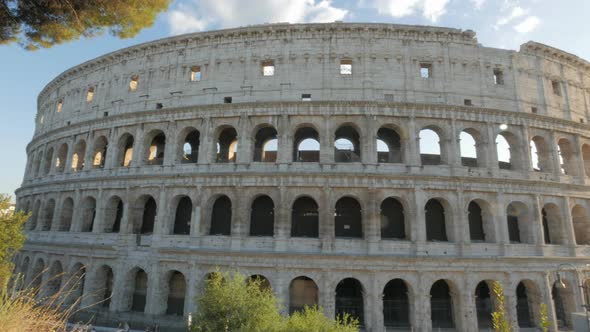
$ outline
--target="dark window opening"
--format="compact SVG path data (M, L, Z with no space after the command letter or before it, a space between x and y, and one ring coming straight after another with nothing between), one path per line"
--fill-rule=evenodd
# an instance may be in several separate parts
M485 241L485 235L483 227L483 223L482 210L480 206L475 202L471 201L468 207L468 219L469 223L470 239L473 241Z
M221 196L214 203L212 211L211 220L210 235L230 235L231 229L232 205L230 199L226 196Z
M190 234L190 229L192 210L192 203L190 197L184 197L179 200L176 210L174 225L173 234L188 235Z
M464 105L467 106L473 106L472 101L471 99L464 99Z
M301 97L301 101L311 101L312 99L312 95L310 94L302 94Z
M121 222L123 215L123 203L120 199L119 201L116 208L115 217L112 228L112 232L117 234L120 230Z
M430 291L431 311L432 328L455 328L453 313L453 305L449 287L447 283L443 280L440 280L434 283Z
M522 328L530 328L534 327L531 311L531 307L529 304L529 299L526 286L522 282L518 284L516 292L517 296L517 316L518 326Z
M539 111L538 110L537 107L531 107L531 112L535 114Z
M493 307L490 294L490 290L486 282L482 281L477 286L475 295L476 297L476 308L478 325L479 329L486 328L493 328L492 317Z
M140 269L135 276L134 285L134 289L132 297L131 311L138 312L144 312L146 303L147 292L148 280L148 276L144 271Z
M561 96L561 89L560 82L556 80L552 80L551 82L552 90L554 95Z
M274 204L272 200L269 196L261 196L256 198L252 204L251 210L250 223L250 236L273 236L274 232Z
M519 243L521 242L518 216L510 215L507 218L509 237L509 241L512 243Z
M129 135L130 134L125 134L119 141L118 148L117 165L123 167L130 167L132 163L133 151L134 140L133 136Z
M410 327L409 310L408 289L404 281L400 279L396 279L389 281L385 287L383 294L383 309L384 325L387 327L403 327L408 328Z
M150 165L163 165L165 153L166 138L163 132L161 132L156 135L152 139L147 152L147 163Z
M504 83L504 78L502 70L498 69L494 69L493 72L493 76L494 84L497 85L503 85Z
M55 200L51 199L47 203L43 210L41 229L41 231L49 231L51 228L55 210Z
M343 126L337 129L335 133L334 150L334 162L356 162L360 161L360 138L358 133L353 127L349 126Z
M96 214L96 201L93 197L88 197L83 201L82 210L82 223L80 231L83 232L92 232Z
M360 325L364 327L364 316L363 293L362 287L359 281L353 278L346 278L339 282L336 288L335 309L336 317L342 317L346 312L352 317L358 319Z
M335 236L345 238L363 238L362 223L362 219L361 206L356 199L349 197L343 197L337 201L335 208Z
M200 140L200 134L198 130L194 130L189 133L185 137L183 146L182 147L182 154L181 163L197 163L198 159Z
M550 230L548 220L547 213L545 209L543 207L542 212L542 223L544 238L544 243L547 244L551 244Z
M294 203L292 209L292 214L291 237L304 237L317 238L319 235L319 220L318 205L312 198L306 197L300 197Z
M277 135L277 131L272 127L263 127L256 133L254 147L254 162L275 162L277 159L278 144Z
M231 103L232 103L232 97L224 97L224 103L228 104Z
M405 227L404 210L402 204L397 200L393 198L386 198L381 205L381 239L406 239Z
M173 271L171 275L169 282L169 291L167 301L167 305L166 314L171 315L184 316L184 306L185 298L186 282L183 274L177 271Z
M552 296L555 313L556 321L558 328L570 328L571 324L566 307L566 305L564 295L561 288L560 290L555 283L552 288L552 293L551 291Z
M101 301L102 299L101 305L103 308L107 308L110 306L113 289L113 284L114 276L111 268L105 267L106 271L102 270L105 274L104 288L104 292Z
M402 163L401 143L401 139L399 135L395 130L387 128L380 128L377 133L377 157L379 163Z
M153 197L149 197L145 203L143 207L142 222L141 231L140 229L141 234L152 234L154 230L154 227L157 210L157 206Z
M444 208L438 200L432 199L427 202L425 207L426 227L426 231L427 241L448 241L446 232L445 217L445 213Z
M217 152L216 163L226 163L235 162L237 158L237 146L238 142L236 130L232 127L229 127L222 130L218 137L217 148Z
M320 156L320 147L319 136L316 130L310 127L302 127L297 130L294 137L294 144L293 149L294 153L293 157L293 161L298 162L319 162Z

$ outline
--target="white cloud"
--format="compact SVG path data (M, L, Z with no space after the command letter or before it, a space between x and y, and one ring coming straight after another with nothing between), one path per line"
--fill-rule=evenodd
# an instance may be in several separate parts
M526 33L533 31L541 22L541 21L538 17L534 16L529 16L523 21L515 26L514 25L514 30L518 32L523 34Z
M515 7L512 7L509 13L503 16L499 17L496 23L495 27L498 28L511 22L518 18L523 16L527 14L528 10L521 8L523 7L517 6L513 6Z
M484 5L486 1L487 0L470 0L473 4L475 8L476 9L478 10L482 8Z
M408 16L415 14L417 12L421 12L423 16L433 22L437 22L440 17L446 13L446 7L451 0L361 0L359 4L366 7L375 8L380 15L388 15L396 18Z
M203 30L212 26L223 28L265 23L288 22L292 23L307 22L332 22L338 20L342 20L349 14L348 10L332 6L332 0L262 0L256 1L230 0L193 0L187 3L179 5L176 9L170 11L167 16L168 23L172 34L177 34Z

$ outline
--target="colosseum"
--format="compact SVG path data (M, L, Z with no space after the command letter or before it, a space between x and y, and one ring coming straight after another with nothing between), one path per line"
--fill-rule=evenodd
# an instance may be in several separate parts
M346 311L359 318L365 331L490 331L493 301L491 281L503 284L508 318L518 331L532 331L540 323L540 304L547 304L553 330L572 330L579 314L584 315L590 281L590 104L590 63L576 56L537 42L525 42L518 51L485 47L478 43L473 31L439 27L337 22L325 24L270 24L175 36L115 51L64 71L39 93L35 133L27 148L28 161L21 189L17 191L17 208L33 213L26 225L28 239L17 259L17 269L49 295L56 291L68 276L82 276L83 282L75 291L84 297L80 305L102 325L126 321L136 328L156 323L164 328L181 330L197 306L196 298L209 274L218 268L263 277L281 301L285 314L318 303L331 318ZM32 277L47 269L42 278Z

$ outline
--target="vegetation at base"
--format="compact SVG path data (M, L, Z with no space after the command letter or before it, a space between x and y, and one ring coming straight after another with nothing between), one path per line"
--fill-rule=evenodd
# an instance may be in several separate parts
M89 38L103 33L108 30L111 34L121 38L130 38L136 36L141 30L154 24L157 14L168 9L170 0L62 0L38 1L0 0L0 44L5 44L17 42L27 50L35 50L41 48L49 48L55 45L85 37Z
M0 290L6 290L8 283L11 278L14 267L13 259L14 255L23 245L25 240L25 236L23 232L23 225L30 216L21 211L20 212L12 213L9 209L11 204L10 200L10 196L4 194L0 194Z
M545 303L541 303L540 308L540 319L539 328L544 332L548 332L552 324L550 319L549 318L547 305Z
M495 310L492 314L493 325L495 332L511 332L513 329L506 316L505 303L502 285L499 282L495 281L493 283L493 292L495 299L496 303Z
M358 331L358 321L347 316L334 320L327 317L323 312L323 308L313 307L307 307L301 312L285 317L280 314L280 306L271 288L260 279L250 279L238 272L232 273L228 272L222 273L218 271L211 274L207 281L202 295L197 299L198 307L191 329L196 332L216 332L220 331L237 332L351 332Z

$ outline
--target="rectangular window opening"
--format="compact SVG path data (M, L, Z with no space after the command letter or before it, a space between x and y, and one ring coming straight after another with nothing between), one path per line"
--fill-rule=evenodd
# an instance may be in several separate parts
M201 70L200 66L194 66L192 67L191 68L191 73L190 80L194 82L197 81L201 81Z
M304 101L311 101L311 94L302 94L301 96L301 100Z
M538 110L537 107L531 107L531 112L535 114L537 114Z
M340 74L343 75L352 75L352 60L350 59L344 59L340 61Z
M163 108L163 104L161 103L156 103L156 109L158 109L158 110Z
M552 89L554 94L558 96L561 96L561 90L560 83L556 80L554 80L550 83L552 83Z
M63 100L59 100L56 105L56 112L59 113L62 111L63 104Z
M423 78L431 78L432 76L432 64L430 63L420 63L420 76Z
M275 72L274 60L266 60L262 62L262 70L263 76L274 76Z
M580 123L585 123L585 122L584 118L581 118L579 119Z
M232 103L232 97L224 97L224 103L228 104L231 103Z
M139 79L138 75L135 75L131 77L129 84L129 90L132 91L136 91L138 86L138 79Z
M104 117L108 117L109 116L109 112L104 112L103 115Z
M467 106L473 106L472 101L471 99L464 99L464 105Z
M500 69L494 69L493 73L494 83L496 85L502 85L504 84L504 80L503 73Z
M94 87L90 87L87 92L86 101L87 103L92 102L94 95Z

